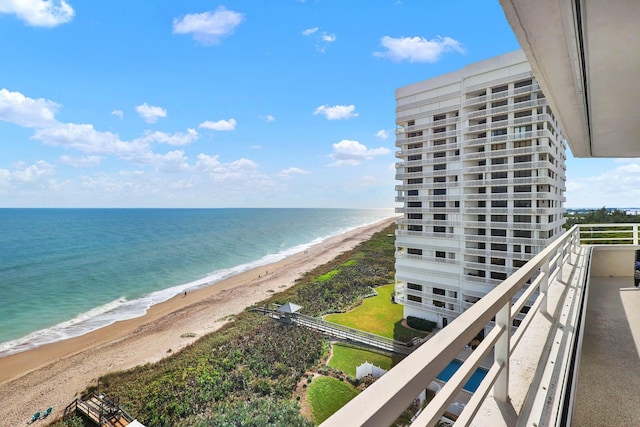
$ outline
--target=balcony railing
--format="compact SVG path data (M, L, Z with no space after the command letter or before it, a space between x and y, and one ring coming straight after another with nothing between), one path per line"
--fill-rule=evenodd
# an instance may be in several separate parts
M412 418L411 426L435 426L467 381L486 357L492 356L493 362L485 377L456 420L456 426L479 425L570 425L573 390L576 383L576 354L580 352L581 320L586 309L585 285L593 247L579 244L617 244L638 245L638 225L622 224L603 225L576 225L562 235L477 302L468 305L468 309L428 341L323 423L323 427L366 426L388 426L395 422L420 394L481 330L488 330L483 340L433 399ZM534 357L533 372L523 371L526 367L510 364L510 359L528 351L535 339L539 358ZM512 332L513 319L523 319L518 328ZM534 301L524 319L519 312ZM492 417L512 418L507 421L487 420ZM517 381L526 382L513 389L509 387ZM500 409L491 412L493 401Z

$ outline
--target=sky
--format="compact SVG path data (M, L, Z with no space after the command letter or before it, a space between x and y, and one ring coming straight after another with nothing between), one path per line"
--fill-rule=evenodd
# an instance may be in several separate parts
M466 65L520 48L497 0L473 1L373 0L367 2L340 0L189 1L175 0L134 1L110 0L0 0L0 207L275 207L392 208L396 205L395 89L459 69ZM568 153L566 207L628 207L640 173L640 164L633 159L575 159Z

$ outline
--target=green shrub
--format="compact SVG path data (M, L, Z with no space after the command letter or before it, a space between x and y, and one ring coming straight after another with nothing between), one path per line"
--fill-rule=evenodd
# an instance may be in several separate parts
M433 330L437 325L435 322L420 318L412 316L407 316L407 325L412 328L420 330L429 332Z

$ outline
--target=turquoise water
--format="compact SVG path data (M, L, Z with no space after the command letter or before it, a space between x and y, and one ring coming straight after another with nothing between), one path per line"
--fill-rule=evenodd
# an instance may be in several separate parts
M476 391L482 381L485 377L488 371L483 368L477 368L476 370L465 384L462 388L472 393ZM442 381L447 382L455 373L459 369L463 362L459 361L461 360L454 359L438 376L437 378Z
M334 235L393 216L393 210L325 209L0 209L0 357L51 342L79 335L117 321L142 315L149 307L184 291L204 286L255 267L279 260Z

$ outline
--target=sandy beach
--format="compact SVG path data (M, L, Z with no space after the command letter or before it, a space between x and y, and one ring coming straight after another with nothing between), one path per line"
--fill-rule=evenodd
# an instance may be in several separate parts
M142 364L159 360L191 343L202 335L215 331L227 322L228 316L240 313L247 307L269 297L274 293L292 286L302 274L329 261L367 239L393 222L393 217L334 237L278 262L251 270L184 295L179 295L161 304L154 306L142 317L119 322L82 336L47 345L0 359L0 426L12 427L26 424L34 413L50 407L55 408L47 423L61 416L66 406L88 386L96 383L98 377L109 372L127 369ZM185 338L181 335L194 333L197 337Z

